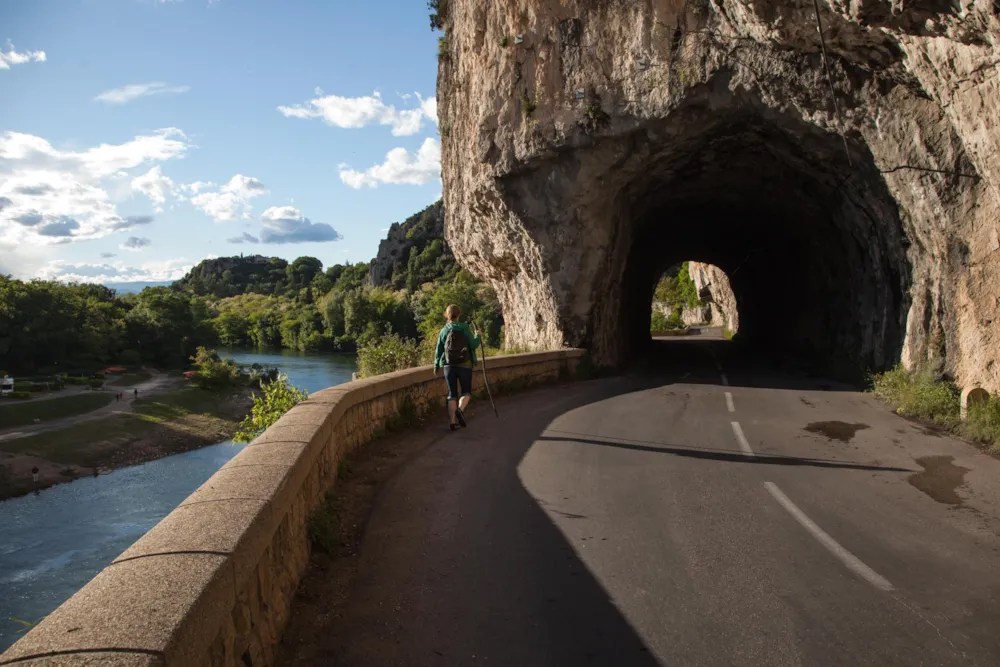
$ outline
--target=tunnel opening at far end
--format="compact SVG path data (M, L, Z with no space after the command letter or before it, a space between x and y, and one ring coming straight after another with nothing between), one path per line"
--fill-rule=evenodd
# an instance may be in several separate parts
M649 331L654 338L679 335L687 335L705 329L718 329L724 339L731 339L739 330L738 307L727 276L723 270L715 265L693 261L687 261L671 266L660 276L654 289L650 311Z
M618 246L625 259L619 281L607 281L609 312L597 313L594 342L621 341L607 355L626 362L650 342L650 302L662 274L690 257L715 266L728 277L738 310L738 338L752 352L804 361L823 368L858 372L890 366L897 363L905 334L910 269L897 206L864 144L849 141L849 154L840 136L801 121L751 107L719 113L698 109L677 112L668 119L646 127L632 138L638 161L614 196Z

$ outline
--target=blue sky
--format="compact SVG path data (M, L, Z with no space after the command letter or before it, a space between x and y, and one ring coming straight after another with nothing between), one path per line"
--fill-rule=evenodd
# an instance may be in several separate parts
M187 0L0 0L0 261L0 271L17 276L110 281L174 279L203 258L246 252L293 258L312 254L327 264L370 260L387 228L440 197L440 149L434 97L437 37L429 28L427 4L420 0L347 1Z

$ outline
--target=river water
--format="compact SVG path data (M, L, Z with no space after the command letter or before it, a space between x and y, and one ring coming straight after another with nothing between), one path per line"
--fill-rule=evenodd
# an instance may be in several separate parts
M244 447L228 441L215 445L56 486L31 495L0 502L0 653L16 641L25 627L14 618L33 623L50 613L159 521ZM220 354L240 362L276 366L289 376L291 383L312 393L350 380L356 365L353 357L220 350Z

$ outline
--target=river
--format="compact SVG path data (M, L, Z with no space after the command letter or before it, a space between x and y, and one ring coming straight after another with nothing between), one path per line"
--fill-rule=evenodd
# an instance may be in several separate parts
M25 626L14 619L35 623L64 602L243 448L230 440L185 453L48 488L37 493L0 502L0 653L20 637ZM304 355L291 352L273 353L220 350L221 354L242 363L278 367L294 385L312 392L349 381L356 366L353 357L326 355Z

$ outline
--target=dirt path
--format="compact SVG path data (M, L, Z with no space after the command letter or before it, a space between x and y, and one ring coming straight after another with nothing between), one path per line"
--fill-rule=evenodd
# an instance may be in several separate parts
M183 378L172 378L163 373L148 369L152 376L150 380L128 387L114 387L114 393L123 392L125 397L122 401L114 401L107 405L87 413L44 422L34 425L13 427L6 429L0 430L0 441L12 440L26 437L49 431L66 428L77 424L102 418L108 415L129 413L133 411L135 400L135 391L138 390L139 400L147 396L161 393L180 386L184 382Z

